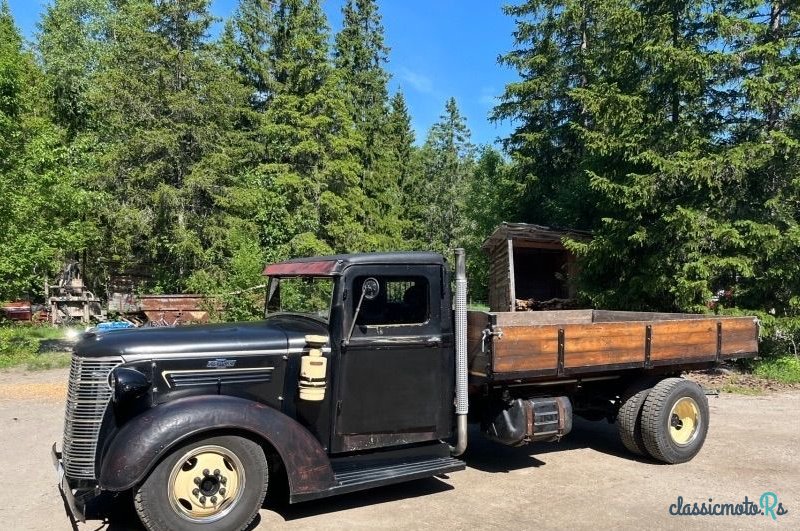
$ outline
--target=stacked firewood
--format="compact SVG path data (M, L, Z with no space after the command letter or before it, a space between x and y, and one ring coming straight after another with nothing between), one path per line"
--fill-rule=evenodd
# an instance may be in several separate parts
M545 301L538 301L534 299L516 299L515 311L537 311L560 310L578 309L577 299L553 298Z

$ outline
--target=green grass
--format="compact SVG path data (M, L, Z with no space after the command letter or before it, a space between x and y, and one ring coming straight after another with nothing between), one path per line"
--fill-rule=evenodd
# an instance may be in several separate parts
M33 371L69 367L71 360L71 354L67 353L47 353L43 354L38 354L30 358L25 364L26 369Z
M0 327L0 369L15 367L25 367L29 370L42 370L68 366L70 358L68 354L62 353L46 353L42 354L38 352L40 342L44 340L62 339L65 335L65 330L47 326L10 325Z
M745 395L754 396L762 395L764 393L761 389L749 387L730 382L723 385L721 391L725 393Z
M763 360L758 363L754 370L754 374L758 377L789 384L800 383L800 358L790 355L783 357Z

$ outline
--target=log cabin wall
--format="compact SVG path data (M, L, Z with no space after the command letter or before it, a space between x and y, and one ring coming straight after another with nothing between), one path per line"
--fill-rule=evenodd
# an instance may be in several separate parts
M513 269L513 261L512 244L511 240L501 240L496 242L493 248L489 250L489 276L488 303L492 311L514 311L514 306L515 296L513 284L514 280Z

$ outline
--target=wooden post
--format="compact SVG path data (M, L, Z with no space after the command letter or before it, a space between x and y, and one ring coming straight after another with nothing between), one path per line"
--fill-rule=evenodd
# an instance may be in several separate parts
M509 298L510 298L508 311L514 312L516 309L515 274L514 267L514 254L513 241L510 237L507 241L508 255L508 282Z

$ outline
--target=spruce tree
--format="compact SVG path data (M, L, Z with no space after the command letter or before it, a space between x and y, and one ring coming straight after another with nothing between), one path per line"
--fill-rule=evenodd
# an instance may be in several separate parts
M728 43L725 65L732 81L726 85L726 95L730 103L723 114L729 138L725 155L726 170L733 184L729 189L729 197L724 205L726 215L734 219L744 243L737 251L743 260L752 265L752 274L744 274L738 269L731 269L720 281L721 287L736 293L735 304L772 310L779 315L797 315L800 311L800 263L796 258L800 245L800 131L800 6L795 1L775 0L771 1L730 1L718 13L719 23Z
M110 2L106 0L56 0L47 6L39 26L37 37L37 46L44 70L50 85L55 121L66 128L71 138L87 130L90 126L92 114L87 95L99 68L100 56L104 51L108 36L108 18L110 14Z
M554 224L575 223L580 228L594 228L595 236L590 244L571 243L581 256L585 293L596 306L650 309L703 309L721 272L734 269L749 275L748 263L735 254L742 237L716 206L725 199L726 178L722 150L716 142L725 133L716 117L725 100L720 96L719 29L714 18L705 14L703 1L656 0L643 3L566 0L558 2L533 2L510 10L522 18L518 23L518 48L505 59L519 69L523 81L510 85L496 116L518 118L520 125L507 143L524 179L536 175L526 194L532 204L541 203L546 207L527 220Z
M508 221L515 221L514 215L518 210L517 198L521 196L523 190L516 181L511 166L501 152L491 146L484 146L479 150L472 177L468 185L464 206L466 217L466 227L461 244L466 250L468 272L470 280L470 299L480 301L486 301L488 296L488 279L489 263L488 258L482 248L483 243L499 224Z
M362 247L364 242L362 226L357 222L363 215L364 197L359 186L359 162L356 155L357 143L354 127L345 103L339 93L340 81L328 58L328 26L318 0L282 0L275 7L269 59L275 81L275 92L265 112L264 133L268 160L258 169L265 187L278 199L286 201L281 218L285 221L283 241L277 242L287 249L287 254L297 255L354 250Z
M223 34L222 42L225 56L241 78L243 83L252 89L251 104L256 111L263 111L275 89L274 76L270 58L270 39L273 31L272 2L265 0L241 0L237 9L231 19L227 21Z
M102 214L106 228L106 253L119 266L144 265L153 271L156 281L155 289L181 290L193 273L220 261L225 252L227 233L223 205L228 189L235 184L241 137L236 126L248 96L222 66L213 47L207 40L213 18L208 11L208 1L162 2L132 0L118 5L111 18L111 31L114 36L92 93L93 101L100 112L98 134L103 141L103 189L116 199Z
M589 186L589 179L583 168L584 150L583 142L573 126L586 123L589 119L583 106L571 96L571 90L589 85L594 80L589 56L594 46L594 11L601 2L590 0L536 0L504 7L504 12L516 19L515 49L500 57L500 64L518 71L520 79L507 85L498 105L491 114L492 120L513 122L515 129L502 143L514 160L519 181L524 183L524 193L519 199L519 216L530 222L561 226L590 227L595 217L595 200Z
M428 248L446 252L460 244L464 239L466 228L465 199L473 171L475 149L471 141L471 133L459 110L455 99L451 97L446 103L444 113L431 128L421 154L422 160L423 184L421 188L425 202L425 224L421 227L422 239Z
M362 221L370 238L369 247L376 249L396 247L399 242L400 232L397 176L391 165L390 140L387 136L388 102L387 82L389 77L384 67L387 61L388 48L385 44L384 31L376 0L346 0L342 9L344 25L335 38L334 51L334 64L340 79L342 92L346 99L348 112L358 135L358 150L361 167L360 185L367 198Z
M424 218L426 199L423 193L419 150L415 145L415 136L411 123L411 117L403 93L398 90L391 99L387 130L389 149L389 168L393 181L397 183L399 196L396 202L402 233L401 248L417 248L422 244L418 239L421 227L427 222Z

